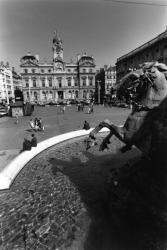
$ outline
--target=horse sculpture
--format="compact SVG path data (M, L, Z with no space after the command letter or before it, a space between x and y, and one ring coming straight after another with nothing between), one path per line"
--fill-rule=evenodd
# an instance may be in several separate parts
M110 132L103 140L100 146L99 150L102 151L106 148L108 148L108 144L110 143L110 138L114 135L126 144L121 148L121 152L123 153L131 149L133 145L140 149L145 155L149 157L153 154L156 142L155 141L157 137L157 125L160 121L159 118L163 119L167 119L167 107L166 103L167 91L167 79L166 81L167 66L164 64L156 62L149 62L141 65L140 69L133 71L129 73L124 77L122 79L118 87L118 91L117 92L118 96L130 96L133 104L132 112L130 114L122 127L118 127L107 120L100 122L100 124L92 130L89 136L87 145L87 149L96 144L96 140L95 136L103 127L107 127L110 131Z

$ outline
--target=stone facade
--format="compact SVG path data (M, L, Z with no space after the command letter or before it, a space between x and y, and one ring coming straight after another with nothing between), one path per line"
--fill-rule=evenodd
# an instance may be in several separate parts
M17 73L14 67L12 67L12 72L13 82L14 90L18 89L22 90L22 79L21 75Z
M117 73L117 79L118 81L131 70L139 68L140 64L144 62L148 62L155 61L161 62L167 64L167 30L164 30L166 31L160 34L156 37L132 51L125 55L124 55L117 59L116 67Z
M9 66L9 62L8 64L7 62L5 66L3 62L1 62L0 67L0 102L5 102L9 104L10 100L12 100L14 97L14 90L13 79L12 72Z
M116 67L114 66L108 65L104 65L104 67L97 71L96 74L96 83L95 100L99 103L103 103L103 101L106 95L111 95L111 89L114 88L114 87L116 83Z
M23 79L23 92L25 101L38 102L56 102L61 100L78 99L89 99L94 94L95 88L95 65L94 58L85 54L79 55L77 58L76 62L71 61L70 63L64 62L63 55L63 46L62 41L56 31L53 38L52 50L53 52L53 57L52 62L39 62L39 55L32 55L29 53L21 58L21 75Z

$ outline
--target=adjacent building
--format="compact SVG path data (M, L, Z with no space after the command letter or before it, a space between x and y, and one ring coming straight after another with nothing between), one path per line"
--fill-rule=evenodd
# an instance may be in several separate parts
M17 89L22 90L22 78L20 74L16 71L14 67L12 67L12 72L13 82L14 90L15 90Z
M21 76L22 76L24 101L39 102L39 101L46 102L53 102L61 100L74 99L90 99L94 95L95 89L95 62L93 57L86 54L78 55L75 62L65 63L63 56L63 44L61 38L56 31L53 38L52 48L53 56L51 62L39 62L39 55L33 55L29 53L21 58Z
M12 71L9 66L9 65L8 61L5 65L2 61L0 64L0 103L5 102L9 104L10 101L14 99L14 91L13 78Z
M167 64L167 30L164 30L166 31L162 33L157 36L151 40L145 43L139 47L124 55L117 59L116 67L117 75L117 79L118 81L131 70L135 69L140 67L138 66L144 62L147 62L156 61L161 62Z
M105 66L99 70L97 70L96 75L96 85L95 98L96 102L101 103L103 103L104 99L106 99L107 96L111 97L112 93L112 89L113 89L116 83L116 66L107 65L103 65Z

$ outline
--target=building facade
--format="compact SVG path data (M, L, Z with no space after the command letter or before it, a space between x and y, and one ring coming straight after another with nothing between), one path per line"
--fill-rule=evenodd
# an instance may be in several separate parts
M10 101L14 99L14 91L13 78L12 71L9 66L9 63L6 63L6 66L2 61L0 64L0 102L5 102L9 104Z
M22 90L22 78L20 74L18 74L18 72L14 69L16 68L12 67L12 72L13 82L14 90L18 89Z
M158 35L158 36L151 40L125 55L124 55L117 59L116 67L117 75L117 79L118 81L131 70L139 68L140 64L147 62L156 61L167 64L167 30L164 30L166 31L162 33Z
M95 65L94 58L85 54L80 55L76 58L76 62L71 61L70 63L65 63L63 56L63 45L62 41L56 31L53 38L52 50L53 54L52 62L39 62L39 55L32 55L29 53L21 58L21 77L22 75L24 101L39 102L55 102L60 100L75 99L83 99L87 100L94 94L95 88Z
M99 103L103 103L103 102L106 97L111 95L111 92L114 87L116 83L116 66L107 65L103 65L105 66L99 70L97 70L95 79L96 83L95 100Z

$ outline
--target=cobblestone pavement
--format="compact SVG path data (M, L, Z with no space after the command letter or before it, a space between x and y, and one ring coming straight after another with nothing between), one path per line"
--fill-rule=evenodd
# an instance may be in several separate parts
M85 150L85 145L84 140L76 140L71 143L65 143L51 148L36 157L29 163L24 168L19 174L12 185L9 191L0 192L0 250L36 249L41 250L43 249L60 250L66 249L71 250L108 250L112 248L105 248L113 243L107 235L107 225L101 224L105 216L107 196L107 177L109 170L113 167L119 167L129 159L133 159L134 155L139 155L135 152L131 152L125 155L117 154L117 150L120 146L120 142L114 138L110 147L111 151L99 152L97 147L93 148L89 152ZM98 224L102 227L103 232L95 226ZM96 233L103 237L100 239Z

